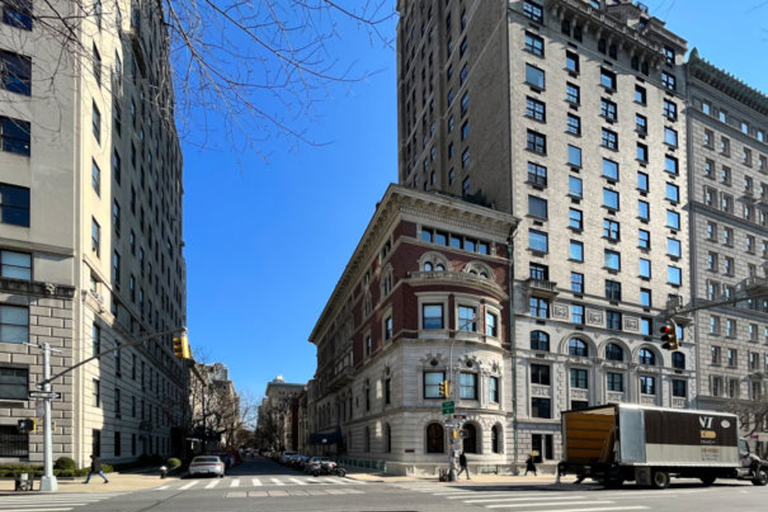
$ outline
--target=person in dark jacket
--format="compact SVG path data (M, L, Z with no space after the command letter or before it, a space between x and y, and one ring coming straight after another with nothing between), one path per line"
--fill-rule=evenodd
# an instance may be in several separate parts
M537 474L537 470L533 460L533 456L529 455L526 461L526 468L525 475L532 471L535 477Z
M461 452L459 456L459 460L460 470L458 474L457 475L457 479L464 472L466 472L467 480L471 479L467 464L467 460L466 456L464 452Z
M104 479L104 484L107 484L109 482L106 476L104 475L102 465L99 457L92 454L90 455L91 461L91 468L89 473L86 479L83 483L88 484L93 474L97 474Z

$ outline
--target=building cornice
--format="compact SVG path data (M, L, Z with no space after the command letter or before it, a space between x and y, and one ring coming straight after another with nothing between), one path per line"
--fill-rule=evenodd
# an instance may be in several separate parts
M706 85L740 102L747 107L756 111L763 115L768 116L768 96L738 79L729 73L716 67L700 57L696 47L690 53L688 61L685 66L687 71L689 84L693 83L690 78L694 78Z

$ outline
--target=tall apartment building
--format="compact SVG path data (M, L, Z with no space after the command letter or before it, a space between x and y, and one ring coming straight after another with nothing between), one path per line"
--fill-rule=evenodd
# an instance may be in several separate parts
M0 259L0 461L42 461L42 434L19 434L17 420L41 415L26 393L42 380L42 355L37 343L48 342L54 349L53 374L103 352L111 352L55 380L52 388L63 396L53 403L54 457L71 456L82 467L93 452L107 461L126 461L144 454L171 454L181 448L188 379L182 363L173 357L171 334L133 344L144 336L185 325L185 265L182 249L182 159L173 117L174 98L170 81L168 37L156 2L120 0L88 3L60 0L50 3L21 0L3 3L0 27L0 57L3 61L0 88Z
M498 209L521 219L514 238L511 345L517 361L512 370L516 391L512 397L517 428L516 456L533 452L543 461L559 458L559 411L611 402L626 401L686 408L696 396L693 346L681 328L682 349L674 353L660 349L657 332L669 297L689 301L688 221L684 207L688 200L684 72L682 67L687 44L638 3L627 0L399 0L398 37L399 184L416 189L446 193Z
M686 64L688 107L687 121L690 187L691 291L695 305L713 305L695 314L694 330L699 352L697 364L698 404L701 408L730 409L741 413L745 431L755 430L759 453L764 453L768 440L765 404L765 376L768 372L768 298L764 295L733 304L722 304L730 299L745 297L753 285L761 286L765 281L768 250L768 97L702 59L694 48Z

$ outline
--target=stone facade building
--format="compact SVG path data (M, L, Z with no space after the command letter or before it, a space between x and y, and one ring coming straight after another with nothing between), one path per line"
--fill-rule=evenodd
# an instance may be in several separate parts
M0 27L3 79L0 88L0 260L0 462L42 461L42 434L19 434L17 420L41 416L35 402L27 399L27 392L42 380L42 355L38 343L47 342L54 348L53 374L98 355L103 355L54 381L53 389L63 397L53 402L54 457L68 456L85 467L92 452L109 462L129 461L143 454L171 455L181 449L188 392L185 366L173 356L171 330L186 324L186 273L182 247L182 160L172 112L174 99L170 81L167 35L156 2L96 2L86 15L69 16L80 3L64 0L52 2L5 2ZM66 31L53 11L72 24L72 32ZM54 33L73 35L58 40Z
M387 471L395 474L434 473L437 467L447 465L452 434L461 430L460 449L467 453L471 465L490 471L507 471L514 451L511 425L513 386L510 351L509 259L508 242L516 221L512 216L444 195L426 193L392 185L386 192L309 338L317 347L317 370L308 390L310 440L313 451L340 456L371 468L386 465ZM446 418L441 409L443 401L455 402L454 415ZM440 382L450 382L451 396L440 396Z

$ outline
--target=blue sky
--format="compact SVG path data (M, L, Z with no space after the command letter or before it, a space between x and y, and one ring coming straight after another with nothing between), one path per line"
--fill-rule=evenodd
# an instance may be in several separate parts
M397 181L396 52L375 40L359 25L350 21L340 23L330 47L342 66L371 75L362 81L330 84L314 108L315 121L308 125L310 138L326 143L319 146L297 145L281 137L266 137L256 151L235 151L215 125L210 125L211 150L184 144L184 228L188 289L188 323L193 351L209 362L220 361L227 365L237 390L260 398L270 380L281 373L288 382L306 383L315 371L315 346L306 341L389 183ZM667 27L689 41L689 48L697 47L701 56L759 90L768 92L768 69L764 66L768 42L768 1L762 0L646 0L651 14L667 22ZM394 40L396 19L380 28Z

